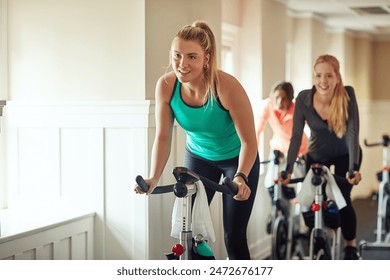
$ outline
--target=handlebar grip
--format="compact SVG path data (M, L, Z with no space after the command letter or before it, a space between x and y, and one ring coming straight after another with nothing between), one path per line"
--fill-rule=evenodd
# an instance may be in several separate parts
M285 171L282 171L281 174L281 176L283 180L287 179L288 175L289 174Z
M162 194L166 193L173 192L174 186L174 184L169 184L171 185L162 185L158 186L153 190L152 194ZM138 175L136 178L136 181L142 191L146 193L149 189L149 187L146 183L142 176Z
M236 195L238 193L238 189L237 188L233 183L231 179L232 178L226 177L224 178L223 179L223 184L225 184L231 193L232 195Z
M348 173L348 178L351 179L355 176L354 171L353 170L349 170Z
M136 178L136 182L139 186L143 192L147 192L149 188L149 187L146 183L142 176L138 175Z

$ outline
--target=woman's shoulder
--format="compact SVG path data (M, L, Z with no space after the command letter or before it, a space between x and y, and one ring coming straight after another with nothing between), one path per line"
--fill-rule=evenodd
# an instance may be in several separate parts
M352 96L350 95L355 95L355 92L353 87L349 85L348 85L344 86L344 87L348 94L348 95Z
M313 97L313 89L303 89L305 90L300 91L295 100L295 104L299 106L300 103L304 103L305 104L310 105Z
M170 96L171 96L177 80L177 78L174 72L172 71L173 72L168 72L161 76L158 80L156 84L156 94L161 97L163 98L167 98L167 100L170 100Z
M353 87L348 85L344 87L347 93L349 100L349 104L356 104L357 106L357 100L355 92Z
M164 86L162 87L170 86L174 86L175 82L176 82L177 78L174 72L172 71L166 73L161 76L160 77L157 81L157 86Z
M221 96L230 95L230 93L237 93L239 92L244 93L245 91L239 80L234 76L221 70L218 70L218 81L217 88L218 96Z
M223 71L224 70L218 70L218 80L221 85L227 85L238 82L238 80L232 75L228 73Z
M161 76L160 77L157 82L156 87L162 90L168 90L172 91L174 86L176 83L177 78L174 72L172 71L173 72L168 72Z

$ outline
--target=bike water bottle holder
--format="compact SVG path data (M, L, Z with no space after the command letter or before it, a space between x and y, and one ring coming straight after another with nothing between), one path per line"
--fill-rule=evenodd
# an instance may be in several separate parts
M323 220L326 227L334 229L340 227L341 225L341 218L338 210L337 205L335 205L334 201L328 201L330 200L326 201L323 201L322 209L323 207L322 216ZM302 212L302 213L306 226L310 228L314 228L314 216L316 211L319 211L320 205L313 202L313 203L309 211ZM330 205L331 202L334 205Z

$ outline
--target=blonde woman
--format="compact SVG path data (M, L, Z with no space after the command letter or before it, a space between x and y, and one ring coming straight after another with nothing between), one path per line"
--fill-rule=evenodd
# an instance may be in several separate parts
M150 177L144 181L150 186L149 193L155 188L164 169L170 153L174 120L186 131L186 144L184 166L203 176L219 183L221 175L233 178L233 182L238 188L238 194L234 197L223 195L223 219L225 243L229 259L250 259L246 236L248 223L252 210L257 188L259 175L259 163L253 113L249 99L241 84L232 76L222 71L217 69L215 37L206 22L195 22L180 29L172 41L170 53L170 60L173 71L166 73L157 81L156 90L156 136L152 152ZM206 188L209 204L216 193ZM142 193L140 189L136 186L135 192Z
M359 144L359 117L356 96L352 87L343 85L339 62L336 57L329 55L321 55L314 63L314 85L312 89L301 91L297 98L294 115L293 132L288 152L287 166L286 171L290 174L286 180L280 179L284 184L288 183L301 142L304 125L306 124L310 127L311 133L307 155L306 170L313 163L320 163L329 166L334 165L335 174L339 176L346 176L349 184L338 185L347 203L346 207L340 210L341 228L346 246L344 250L344 259L358 259L356 244L356 235L357 221L355 212L352 205L350 196L353 185L357 185L361 179L361 175L359 171L361 160L361 150ZM346 174L351 170L354 174L352 179Z

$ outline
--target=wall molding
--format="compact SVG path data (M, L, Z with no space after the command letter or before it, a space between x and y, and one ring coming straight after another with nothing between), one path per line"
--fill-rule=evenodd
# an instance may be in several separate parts
M130 127L154 127L154 111L154 101L147 100L145 101L136 101L118 101L84 102L44 102L8 101L6 109L7 111L7 122L12 126L35 127Z

